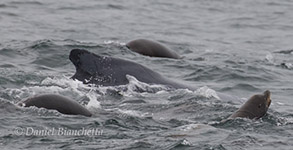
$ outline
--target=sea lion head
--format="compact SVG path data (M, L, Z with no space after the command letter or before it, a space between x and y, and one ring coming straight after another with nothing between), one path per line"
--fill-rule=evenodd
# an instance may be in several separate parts
M254 119L258 119L264 116L266 113L271 103L271 94L269 90L267 90L262 94L253 95L241 108L239 108L230 118L242 117L245 118Z
M263 94L257 95L255 95L250 98L253 102L252 103L258 107L255 109L255 113L257 117L255 118L259 118L265 115L271 103L271 94L269 90L266 90Z

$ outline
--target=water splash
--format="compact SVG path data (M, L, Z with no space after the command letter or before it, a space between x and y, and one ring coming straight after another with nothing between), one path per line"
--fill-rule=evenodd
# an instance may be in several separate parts
M93 89L95 87L91 87L93 86L83 84L81 81L69 79L69 78L64 76L62 77L48 77L41 82L41 84L42 86L53 87L53 86L61 88L66 91L71 91L78 94L79 96L83 96L85 92L87 92Z
M90 100L86 106L86 108L87 108L94 111L95 110L99 109L100 107L101 109L100 101L99 103L98 98L99 96L95 93L97 92L91 91L87 93L86 96L86 98L87 96Z
M166 86L157 84L153 85L148 84L143 82L138 81L135 77L130 75L126 75L126 77L129 82L130 83L126 85L126 91L122 92L121 94L125 96L130 96L134 94L135 93L145 93L143 92L152 93L156 93L160 91L167 91L170 89Z
M84 93L88 93L91 91L95 89L95 87L93 87L86 85L79 81L72 80L64 76L61 77L48 77L38 83L34 83L32 86L24 86L21 88L9 88L5 89L4 93L5 93L13 99L18 100L20 100L31 96L43 94L52 94L67 95L70 97L82 97L86 95L90 100L92 96L88 96Z
M274 63L274 55L273 57L272 53L267 53L266 58L265 56L266 61L267 61L272 64Z
M203 128L210 129L217 129L214 127L209 125L201 124L190 124L182 126L181 126L176 129L179 129L181 131L189 131L199 129L205 129Z
M125 46L127 44L122 42L109 40L108 41L104 41L104 44L111 45L121 46Z
M212 97L217 99L220 100L220 98L217 94L215 90L211 89L206 86L204 86L200 88L195 91L195 94L199 96L201 96L207 98L212 98Z
M117 110L119 113L119 117L123 118L136 117L143 118L141 117L149 116L149 113L144 113L140 111L134 110L117 109Z
M281 67L282 66L288 69L293 69L293 64L291 63L281 63Z

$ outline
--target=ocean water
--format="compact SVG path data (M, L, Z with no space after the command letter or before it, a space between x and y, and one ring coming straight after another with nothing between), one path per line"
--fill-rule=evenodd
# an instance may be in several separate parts
M251 149L293 149L293 143L293 37L293 1L287 0L280 1L270 0L257 1L253 0L185 0L181 1L173 0L126 0L90 0L86 1L72 0L0 0L0 136L0 149L195 149L218 149L222 150ZM118 87L97 87L83 84L70 78L75 72L75 68L68 58L70 50L76 48L82 48L97 54L130 60L148 67L166 77L198 87L194 92L185 89L169 90L160 85L150 85L137 81L134 77L129 77L129 84ZM63 115L56 111L36 108L20 108L14 105L25 98L44 93L54 93L69 97L79 102L94 113L93 117ZM265 90L271 90L272 103L266 116L256 121L245 119L238 119L222 122L240 107L246 99ZM144 38L159 41L182 56L179 60L141 56L128 50L125 45L129 40ZM214 93L219 92L240 98L242 100L220 99Z

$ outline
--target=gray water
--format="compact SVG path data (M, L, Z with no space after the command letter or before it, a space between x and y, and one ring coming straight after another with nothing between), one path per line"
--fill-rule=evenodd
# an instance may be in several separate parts
M293 1L287 0L278 1L272 0L257 1L253 0L185 0L181 1L169 0L150 1L134 0L90 0L86 1L72 0L24 0L0 0L0 116L0 149L230 149L293 149L293 87L293 43ZM72 48L86 49L96 54L131 60L148 67L166 77L198 87L196 91L182 89L171 91L159 85L148 85L130 78L130 83L122 87L98 87L86 85L69 78L75 73L75 68L68 58L69 53ZM44 93L54 93L69 97L84 105L94 113L93 117L74 116L64 115L52 110L33 108L19 108L14 105L25 98ZM224 123L220 121L225 119L238 109L244 101L252 95L261 93L268 89L272 94L272 103L266 116L259 120L235 119ZM179 60L146 57L129 51L125 45L129 40L144 38L158 41L180 54L184 58ZM218 99L214 91L241 98L243 100ZM76 135L68 132L96 129L96 134ZM36 133L43 130L48 133Z

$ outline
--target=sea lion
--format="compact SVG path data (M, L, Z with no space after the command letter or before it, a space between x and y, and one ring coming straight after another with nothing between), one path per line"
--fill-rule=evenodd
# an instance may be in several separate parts
M63 114L74 115L81 115L89 117L92 116L92 113L84 107L75 101L63 96L52 94L44 94L46 95L41 95L29 98L18 103L17 105L24 107L28 107L33 106L40 108L43 108L56 110L61 113Z
M258 119L265 115L271 103L271 94L269 90L267 90L262 94L254 95L243 105L233 114L229 117L229 119L233 119L237 117L247 118L252 119Z
M126 75L130 75L135 77L139 81L150 84L160 84L165 85L171 88L192 89L196 89L176 82L168 79L160 75L159 73L155 72L148 68L144 66L131 61L110 57L104 56L100 56L85 50L79 49L73 49L70 53L69 58L74 65L76 69L76 73L71 78L81 81L86 84L93 84L105 86L110 86L125 85L129 83L128 79L127 79Z
M161 57L170 58L179 59L180 57L178 54L159 43L154 41L143 39L136 39L138 40L134 40L127 43L126 46L131 50L135 52L139 53L143 55L154 57Z

